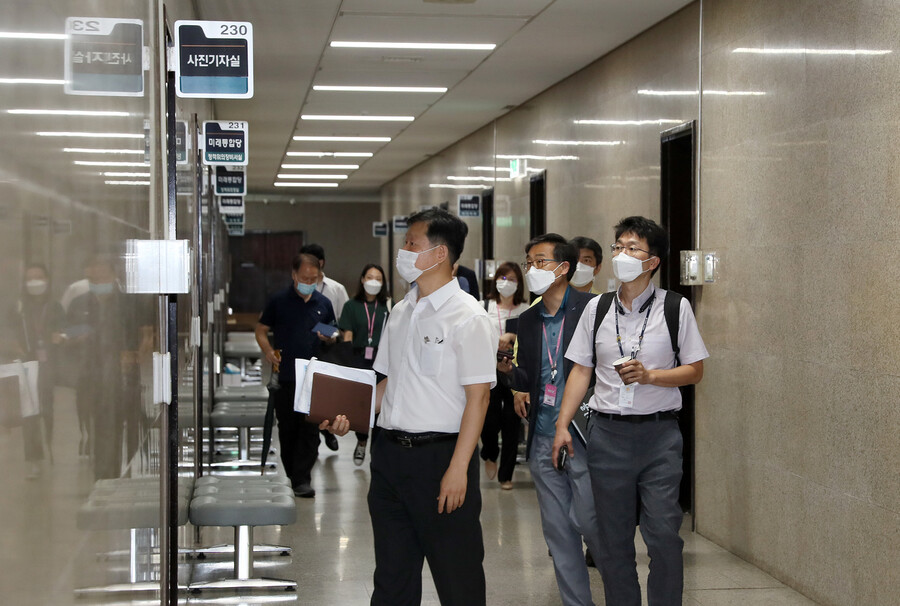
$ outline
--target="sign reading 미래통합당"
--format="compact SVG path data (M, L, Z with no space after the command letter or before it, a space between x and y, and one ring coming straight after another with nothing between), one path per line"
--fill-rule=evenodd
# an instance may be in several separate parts
M175 64L176 94L181 97L212 98L251 98L253 94L253 33L252 24L248 22L192 21L181 20L175 22L175 47L178 55Z
M239 214L243 215L245 210L244 198L241 196L221 196L219 199L219 209L221 214Z
M126 96L144 96L143 25L141 20L125 19L68 17L65 26L65 76L64 93L75 95Z
M248 128L248 123L244 121L204 121L201 140L202 154L202 163L209 165L235 165L244 166L248 164L247 148Z
M242 196L246 194L246 176L243 167L216 166L214 178L214 194L220 196Z

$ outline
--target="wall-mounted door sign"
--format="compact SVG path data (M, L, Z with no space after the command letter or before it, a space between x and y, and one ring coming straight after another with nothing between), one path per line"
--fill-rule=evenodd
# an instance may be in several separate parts
M65 28L65 76L64 93L75 95L126 96L144 96L143 25L141 20L123 19L67 17Z
M175 47L178 55L175 61L176 93L178 97L212 98L251 98L253 94L253 33L252 24L248 22L202 21L180 20L175 22Z
M220 196L242 196L246 194L246 176L243 167L220 166L215 166L214 187L214 194Z
M480 195L458 195L458 217L472 217L476 218L480 216L480 205L481 199Z
M248 123L244 121L203 121L203 130L201 139L202 157L203 163L209 165L233 165L246 166L248 162L247 151Z
M185 165L189 164L188 153L191 147L191 143L187 136L188 130L188 125L186 121L176 121L175 125L176 147L176 165Z
M389 231L387 222L373 222L373 237L387 237Z
M221 196L219 199L219 209L221 214L238 214L243 215L245 209L244 198L241 196Z

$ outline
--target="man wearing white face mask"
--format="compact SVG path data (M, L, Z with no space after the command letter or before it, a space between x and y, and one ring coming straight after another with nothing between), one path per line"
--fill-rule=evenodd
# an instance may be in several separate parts
M651 560L647 591L650 605L673 606L682 604L683 578L682 541L678 535L683 515L678 499L682 470L682 438L677 418L682 399L678 387L699 382L703 374L703 359L709 357L688 302L652 285L651 278L668 252L668 235L662 227L645 217L628 217L615 226L616 242L612 247L614 273L622 283L616 295L604 295L587 307L565 356L574 366L566 386L553 445L553 454L572 443L568 425L583 399L591 380L595 381L589 425L588 464L597 510L602 549L594 555L603 576L606 603L618 606L641 606L641 594L635 563L634 533L638 495L641 503L640 528ZM666 307L677 313L677 335L671 334Z
M462 290L452 275L452 266L462 253L467 228L459 218L442 209L430 209L410 215L404 247L398 252L396 265L401 278L415 285L391 311L373 368L388 377L377 385L376 408L380 413L371 453L371 481L368 500L373 529L376 565L371 606L413 606L421 603L423 562L426 557L442 606L484 606L486 602L478 456L474 456L489 400L489 390L496 382L496 348L500 334L478 301ZM334 433L347 433L347 424L333 426Z
M537 494L544 537L551 554L561 600L564 606L593 606L589 576L582 549L582 538L594 555L599 548L596 516L584 447L579 443L569 449L575 455L562 471L555 470L550 456L560 404L572 363L562 358L582 313L594 296L575 290L568 285L577 261L576 249L560 235L551 233L535 238L526 245L526 281L531 292L542 295L541 301L519 315L517 339L518 349L516 366L507 359L498 363L498 370L506 374L513 389L528 394L530 409L517 400L516 413L530 421L526 454Z
M579 236L569 240L578 252L578 264L569 285L582 292L589 292L593 294L603 293L595 288L594 280L600 271L603 259L603 251L598 242L588 237Z

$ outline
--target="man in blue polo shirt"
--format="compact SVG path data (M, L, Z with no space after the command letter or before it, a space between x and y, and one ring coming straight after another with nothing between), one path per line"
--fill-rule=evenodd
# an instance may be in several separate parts
M317 426L306 421L306 415L294 411L295 373L295 359L308 359L316 355L320 343L336 341L311 330L319 323L335 325L335 315L330 301L316 289L319 272L318 258L308 254L297 254L292 263L292 285L276 294L268 301L255 330L256 338L269 363L279 363L281 388L274 393L276 415L278 422L281 457L286 474L291 479L295 496L309 498L316 496L311 484L311 471L317 459L320 440ZM273 331L275 345L270 344L268 332Z

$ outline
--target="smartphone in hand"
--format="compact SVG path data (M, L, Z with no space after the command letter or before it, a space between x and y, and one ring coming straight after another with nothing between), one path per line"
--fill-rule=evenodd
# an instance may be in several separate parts
M557 462L557 470L561 472L565 470L565 468L569 455L567 446L564 446L559 449L558 453Z

